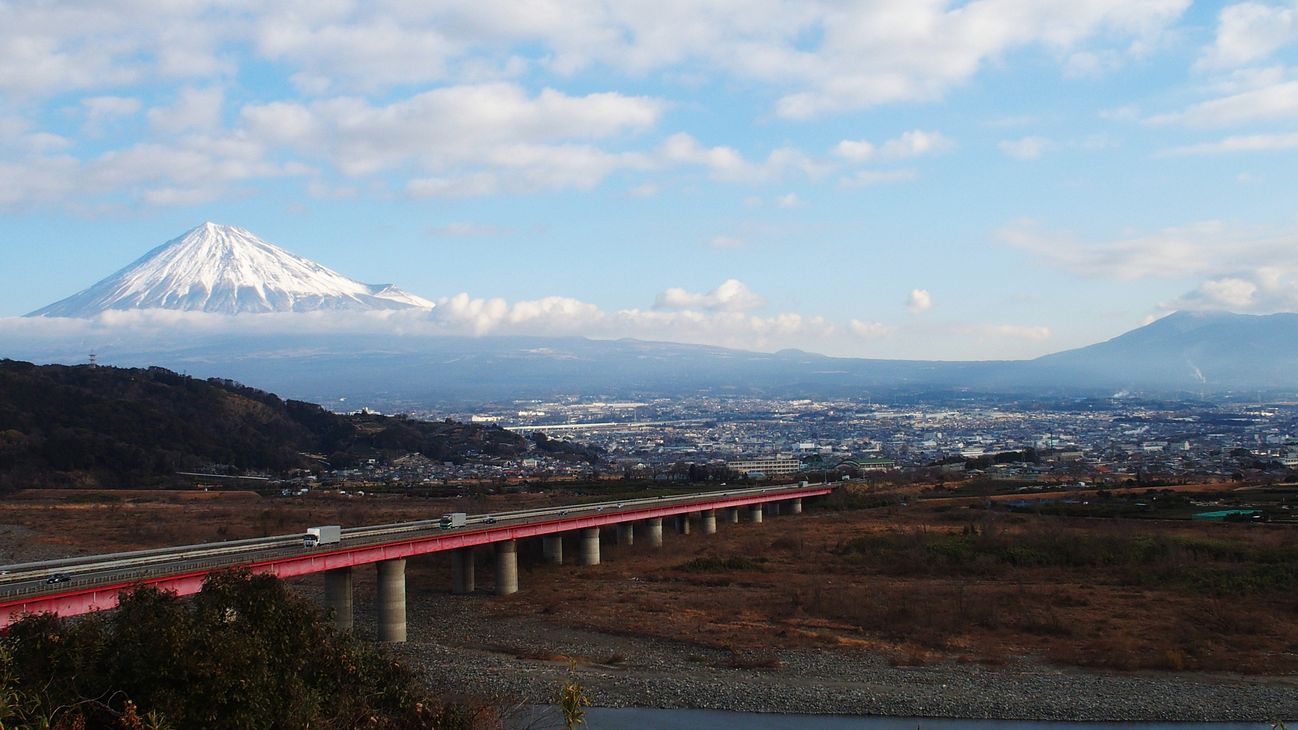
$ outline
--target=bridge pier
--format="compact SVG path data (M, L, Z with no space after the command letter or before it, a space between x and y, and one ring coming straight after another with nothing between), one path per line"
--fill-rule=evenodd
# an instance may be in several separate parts
M761 504L754 504L749 509L749 515L751 523L761 523L763 520L763 509Z
M648 543L652 547L657 548L661 548L663 543L663 522L662 518L653 518L645 521L645 527Z
M468 547L451 551L452 584L452 593L460 595L473 593L475 589L475 575L474 548Z
M600 529L596 527L583 529L581 531L579 563L584 566L591 566L600 564Z
M793 515L801 514L803 509L802 498L795 498L789 502L789 513Z
M334 624L339 631L351 631L353 626L353 579L351 566L325 571L324 576L324 591L326 607L332 611Z
M405 594L405 559L400 558L377 562L378 582L377 589L378 639L383 642L405 642L407 636Z
M688 514L684 514L677 517L677 530L679 534L688 535L691 533L691 521Z
M514 539L494 543L496 560L495 583L495 595L500 596L510 595L518 591L517 559L517 544Z
M704 510L701 514L701 530L702 534L707 535L715 534L717 530L716 517L716 510Z
M634 523L628 522L616 525L617 533L617 544L620 546L632 546L634 543Z
M552 565L563 565L563 542L562 535L556 534L544 536L542 546L545 562Z
M740 509L736 507L727 508L726 513L726 519L729 523L736 524L740 522Z

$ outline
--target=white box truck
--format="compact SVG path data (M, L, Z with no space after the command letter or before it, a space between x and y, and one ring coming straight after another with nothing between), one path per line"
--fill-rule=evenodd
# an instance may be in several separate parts
M443 515L440 520L439 525L441 529L451 529L460 527L464 527L467 523L467 513L461 512L456 512Z
M335 544L340 542L341 538L341 526L333 525L308 528L304 537L304 547L311 548L324 544Z

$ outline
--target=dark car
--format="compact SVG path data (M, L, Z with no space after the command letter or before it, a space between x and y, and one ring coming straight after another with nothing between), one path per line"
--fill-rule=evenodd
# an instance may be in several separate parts
M485 524L493 524L497 522L497 518L493 516L489 516L484 519Z
M49 576L46 580L46 584L57 584L71 581L71 577L62 573L56 573Z

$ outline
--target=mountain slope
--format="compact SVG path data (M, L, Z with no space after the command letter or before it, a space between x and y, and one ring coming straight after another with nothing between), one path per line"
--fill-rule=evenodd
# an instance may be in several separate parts
M260 239L245 229L207 222L154 249L125 268L81 292L36 311L28 316L91 317L109 310L164 309L229 314L261 312L300 312L320 310L432 308L434 304L391 285L371 285L358 282Z
M1218 392L1228 390L1291 390L1298 387L1298 314L1249 315L1220 312L1178 312L1099 344L1040 357L1023 368L1029 382L1054 381L1089 385L1161 391Z
M226 380L200 380L155 367L144 369L47 365L0 360L0 488L37 485L100 484L108 486L151 484L166 480L177 471L206 471L223 464L238 471L275 472L313 464L304 453L324 454L335 467L345 467L363 458L419 452L436 461L463 461L491 455L518 455L528 448L523 438L502 429L450 422L428 422L372 415L338 415L313 404L289 400Z

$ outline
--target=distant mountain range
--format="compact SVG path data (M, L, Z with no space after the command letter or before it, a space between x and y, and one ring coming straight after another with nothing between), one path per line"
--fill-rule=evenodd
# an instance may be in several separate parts
M423 308L433 308L433 303L387 284L377 285L363 284L264 241L245 229L207 222L154 249L125 268L74 295L33 312L30 316L86 318L111 310L161 309L229 314L250 313Z
M177 335L175 341L136 342L127 337L95 344L101 361L126 366L159 365L201 377L229 377L289 397L323 403L407 405L512 400L570 394L647 397L702 394L790 397L868 397L880 400L985 396L1109 397L1117 395L1164 397L1220 397L1224 396L1298 398L1298 314L1260 316L1217 313L1177 313L1106 342L1025 361L940 362L837 358L794 350L760 353L705 346L631 340L602 341L581 338L343 335L270 333ZM0 354L43 362L84 362L88 351L84 339L54 344L11 342L0 345Z
M206 377L228 377L295 398L323 403L345 399L405 405L544 397L565 393L622 395L743 394L796 397L867 396L881 399L940 394L1107 396L1124 393L1163 396L1218 397L1228 395L1298 398L1298 314L1253 315L1179 312L1102 343L1026 361L940 362L836 358L798 351L763 353L661 342L532 337L474 337L384 333L343 334L300 328L223 327L212 331L115 331L101 338L7 335L0 345L0 356L44 362L81 362L95 349L103 362L126 366L158 365ZM42 317L93 317L106 311L164 309L230 314L407 309L417 316L436 305L388 285L365 285L265 242L243 229L207 223L148 253L137 262L83 292L32 313Z

